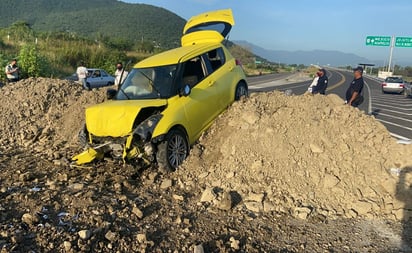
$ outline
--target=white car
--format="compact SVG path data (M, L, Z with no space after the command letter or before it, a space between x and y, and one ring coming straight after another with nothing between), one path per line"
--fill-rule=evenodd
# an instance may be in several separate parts
M383 83L381 85L382 89L382 93L388 93L386 92L397 93L403 93L404 91L404 80L400 77L387 77Z
M115 82L115 78L102 69L93 68L89 68L88 71L87 83L90 88L96 88L113 85ZM73 75L65 79L69 80L78 81L78 78L76 73L73 74Z

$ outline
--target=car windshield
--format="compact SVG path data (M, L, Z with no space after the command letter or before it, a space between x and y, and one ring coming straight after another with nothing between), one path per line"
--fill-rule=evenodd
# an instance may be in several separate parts
M121 91L116 94L116 100L139 99L167 98L172 96L172 86L176 71L177 65L167 65L169 66L164 66L145 68L135 68L131 70L121 87Z

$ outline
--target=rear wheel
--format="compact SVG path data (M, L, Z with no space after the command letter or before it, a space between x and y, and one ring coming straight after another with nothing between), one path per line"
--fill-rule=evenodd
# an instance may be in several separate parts
M174 171L177 167L181 165L189 153L189 145L186 136L184 132L178 129L172 129L166 136L164 141L158 145L158 148L156 156L159 169L168 172Z
M241 83L240 81L236 87L235 94L235 101L237 101L241 99L243 97L247 97L248 95L248 88L245 82L242 81Z

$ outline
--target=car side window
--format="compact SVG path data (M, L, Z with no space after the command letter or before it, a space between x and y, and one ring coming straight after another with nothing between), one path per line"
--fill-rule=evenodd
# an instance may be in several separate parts
M212 69L212 71L215 71L221 67L225 62L225 57L224 52L222 48L217 48L208 52L207 55L211 65Z
M100 72L101 71L97 70L93 73L93 77L100 77Z
M201 57L198 56L184 63L182 79L183 83L183 85L188 85L192 88L203 79L204 79L205 75L204 68L203 66Z

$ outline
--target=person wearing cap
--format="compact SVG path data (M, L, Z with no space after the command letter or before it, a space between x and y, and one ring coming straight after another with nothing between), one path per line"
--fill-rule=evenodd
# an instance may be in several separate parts
M354 107L358 107L363 101L362 91L364 86L364 83L362 75L363 75L363 68L359 66L353 69L354 77L353 81L350 84L346 92L346 103Z
M7 78L8 82L17 82L19 79L19 69L17 65L17 61L18 60L14 59L10 62L11 63L6 66L5 71Z
M328 78L326 74L326 70L322 68L320 68L317 73L317 79L316 84L313 85L311 91L312 94L321 94L325 95L328 83Z

